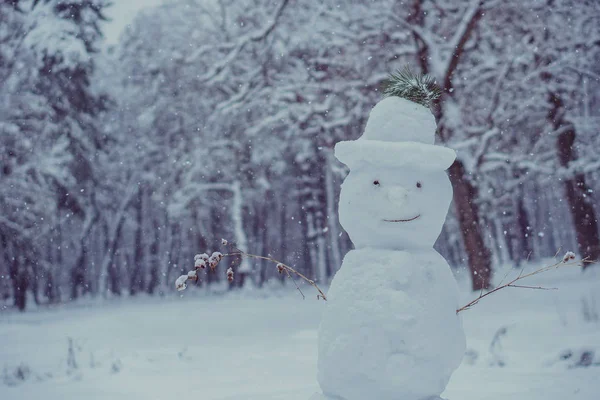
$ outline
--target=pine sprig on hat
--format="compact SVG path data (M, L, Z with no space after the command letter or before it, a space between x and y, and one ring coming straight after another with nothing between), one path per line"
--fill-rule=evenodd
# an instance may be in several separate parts
M430 108L432 102L440 97L442 93L441 89L435 82L434 78L428 75L418 74L413 73L407 66L403 70L399 70L391 74L389 78L383 83L383 90L384 96L395 96L403 98L424 106Z

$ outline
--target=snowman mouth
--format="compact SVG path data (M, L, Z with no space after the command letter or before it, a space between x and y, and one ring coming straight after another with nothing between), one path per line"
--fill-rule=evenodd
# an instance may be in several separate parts
M412 218L408 219L395 219L393 220L389 219L385 219L382 221L389 222L408 222L413 221L419 218L420 216L420 214Z

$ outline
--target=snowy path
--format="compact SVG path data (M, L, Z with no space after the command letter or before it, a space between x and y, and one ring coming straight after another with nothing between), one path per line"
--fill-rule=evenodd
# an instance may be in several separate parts
M291 289L282 297L259 298L237 295L220 298L189 295L185 298L155 299L137 299L87 307L71 305L62 310L34 311L21 315L10 312L0 313L0 400L56 399L117 400L125 399L288 400L307 400L318 388L315 378L316 354L316 331L323 303L309 298L304 301ZM595 302L595 313L600 312L600 270L583 278L577 271L559 271L538 278L535 283L560 287L559 291L532 291L508 289L488 298L463 315L469 350L461 367L454 375L444 395L451 400L530 400L597 399L600 392L600 321L586 321L583 304ZM599 365L586 368L574 367L584 351L595 353L582 359ZM15 369L24 364L25 382L14 377ZM68 358L68 337L74 338L74 358ZM569 349L573 354L568 360L559 361L560 354ZM491 346L495 334L499 339ZM465 299L473 296L465 291Z

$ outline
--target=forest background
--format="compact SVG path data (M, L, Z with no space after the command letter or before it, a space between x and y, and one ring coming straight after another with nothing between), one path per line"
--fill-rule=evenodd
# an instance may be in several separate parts
M600 3L593 0L398 0L295 2L287 0L173 0L141 11L119 39L109 46L103 40L110 0L2 0L0 6L0 298L4 305L25 309L28 301L40 304L65 302L84 296L114 296L173 292L175 278L192 267L194 254L221 249L221 237L252 253L273 256L326 285L352 245L336 219L340 184L348 170L333 157L334 143L358 137L389 73L406 66L434 77L444 91L435 111L439 143L457 150L458 158L449 171L454 190L454 202L436 247L458 271L470 271L473 289L490 288L493 270L506 263L518 266L573 249L581 258L600 259L598 218L600 199ZM247 285L261 286L281 278L275 266L266 262L230 260L196 285L216 293ZM230 265L239 272L229 285L224 272Z

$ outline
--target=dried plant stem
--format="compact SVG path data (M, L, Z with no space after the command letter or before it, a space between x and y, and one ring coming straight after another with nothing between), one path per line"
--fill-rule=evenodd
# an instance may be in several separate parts
M327 300L326 296L322 290L316 285L315 281L308 278L304 275L293 268L271 257L261 256L247 253L241 250L234 247L234 251L223 255L224 257L233 256L245 257L264 260L269 261L278 265L282 266L287 276L293 281L295 285L297 290L299 291L303 298L306 298L293 276L294 275L300 278L315 288L318 292L317 298L320 299L321 298L326 301Z
M527 274L523 275L524 267L520 272L517 277L509 282L502 284L503 280L508 276L508 272L497 287L490 291L485 293L482 290L477 298L456 310L456 314L469 309L473 306L479 303L480 300L498 291L508 287L541 290L557 290L557 288L550 288L539 286L517 285L515 283L523 279L565 266L575 266L584 263L588 263L592 262L587 258L580 261L566 261L564 259L549 266L544 267Z

